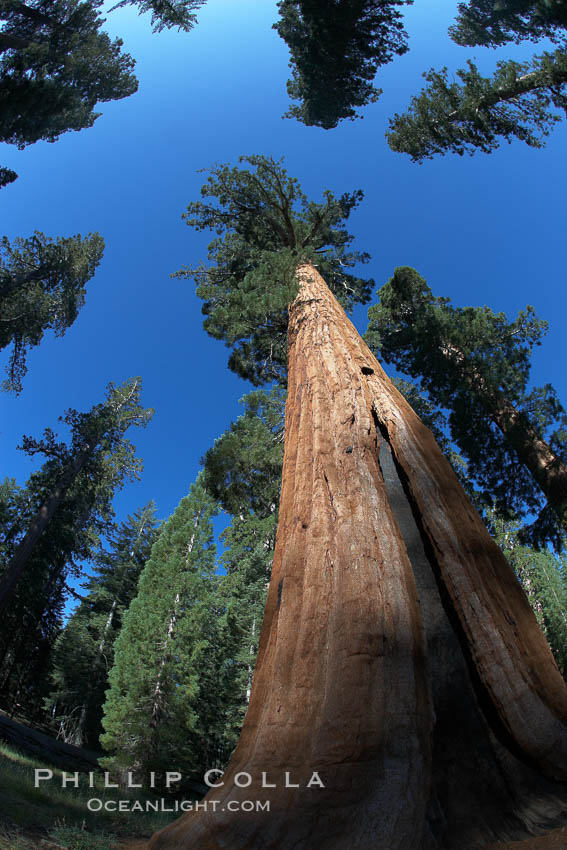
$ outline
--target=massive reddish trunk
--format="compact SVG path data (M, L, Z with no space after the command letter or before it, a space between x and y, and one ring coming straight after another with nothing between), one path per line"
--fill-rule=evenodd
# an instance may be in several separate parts
M207 811L190 813L152 838L151 850L246 850L334 850L421 850L438 847L481 847L486 837L512 836L553 811L549 786L497 741L494 732L524 758L555 777L563 770L566 735L559 722L566 707L565 686L510 567L483 527L430 434L392 385L314 268L306 265L297 270L302 288L289 311L289 377L283 477L276 550L250 703L238 746L224 776L224 785L207 796ZM270 801L270 811L234 811L242 801ZM325 786L306 786L315 771ZM278 787L261 788L262 774ZM516 776L518 787L508 792L508 778ZM300 788L285 788L286 773Z

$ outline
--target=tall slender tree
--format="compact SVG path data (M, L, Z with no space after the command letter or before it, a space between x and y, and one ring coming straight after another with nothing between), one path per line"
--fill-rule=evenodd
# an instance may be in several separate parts
M93 557L94 571L88 586L88 591L58 637L54 647L51 676L52 686L46 705L59 734L66 742L98 749L103 706L108 685L108 675L113 663L115 641L120 631L123 615L136 594L139 575L149 558L157 533L154 502L150 502L120 525L109 537L109 549L101 546Z
M381 91L372 84L378 68L407 51L407 35L404 30L400 8L413 0L352 0L348 2L335 2L327 0L279 0L278 5L280 20L273 26L290 47L292 78L286 85L290 99L300 102L290 107L285 117L293 117L307 125L314 125L329 129L337 126L340 120L358 118L357 108L378 100Z
M274 562L250 701L240 740L220 786L207 798L219 803L213 819L198 811L185 816L152 838L151 850L183 846L248 848L272 846L381 847L403 850L425 846L463 847L530 828L539 815L552 813L551 779L567 776L567 689L514 573L478 517L433 438L390 382L343 312L330 287L348 300L363 299L367 287L341 275L337 261L349 240L343 223L354 204L338 204L328 193L325 204L309 203L277 162L257 157L246 160L255 170L215 168L203 193L216 202L190 205L189 222L217 231L209 255L217 265L197 272L198 290L205 301L206 327L248 356L231 362L258 379L265 374L266 342L260 335L277 321L288 328L288 391L282 488ZM270 800L270 811L239 813L227 800ZM284 378L285 346L272 348L281 354L276 374ZM271 776L277 788L262 788L262 773ZM238 788L241 773L251 774L251 784ZM329 287L314 263L330 273ZM286 770L297 787L284 787Z
M12 346L4 388L16 392L21 391L23 378L27 370L26 363L27 351L40 343L45 332L51 328L60 337L73 324L85 300L85 285L93 276L103 254L105 244L99 234L52 239L37 231L29 238L17 238L11 242L4 236L0 241L0 310L2 314L2 323L0 327L0 349Z
M379 303L369 309L369 327L365 338L372 349L390 363L419 381L433 403L450 411L449 424L452 437L467 461L468 474L481 485L500 514L521 516L535 512L539 517L530 530L531 539L540 544L551 542L561 549L567 527L567 416L552 386L528 389L532 349L540 343L548 325L537 317L529 305L513 322L485 307L454 308L447 298L435 297L424 279L412 268L400 267L379 293Z
M198 479L163 527L140 578L138 593L124 617L124 624L115 646L115 661L109 677L111 685L104 708L102 744L111 754L107 762L114 770L129 769L147 780L151 771L158 773L181 768L188 774L201 765L200 734L204 733L197 708L200 686L210 664L215 645L214 587L215 557L212 522L217 507Z
M67 542L66 550L68 560L76 550L81 530L97 517L107 520L111 513L111 503L115 490L129 478L138 477L142 463L135 455L135 448L124 435L131 426L145 426L153 414L152 409L145 409L140 405L141 378L132 378L119 387L109 383L105 401L94 406L86 414L69 409L60 420L71 428L71 445L58 442L52 429L46 429L42 441L25 436L22 444L25 451L31 454L41 453L49 459L39 474L37 491L41 500L36 505L27 527L19 530L0 576L0 609L4 611L26 572L29 563L46 539L53 539L53 530L61 518L70 512L76 537Z

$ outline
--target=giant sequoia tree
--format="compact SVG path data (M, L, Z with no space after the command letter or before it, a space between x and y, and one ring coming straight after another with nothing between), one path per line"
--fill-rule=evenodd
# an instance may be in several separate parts
M520 516L535 512L538 518L529 531L537 543L553 542L560 549L567 529L567 417L552 385L527 389L533 347L540 344L547 327L530 306L511 323L503 313L496 314L487 307L455 308L447 298L435 297L424 279L412 268L400 266L379 294L379 303L369 309L369 325L366 340L374 352L419 382L434 404L450 410L449 422L451 434L467 461L469 475L483 487L499 511Z
M350 238L343 224L353 206L352 195L338 201L328 192L324 204L309 202L279 164L257 156L247 160L253 169L216 167L204 188L205 202L190 205L189 223L218 233L209 253L214 265L197 271L200 295L205 299L206 327L235 347L232 363L248 376L285 375L287 331L287 398L283 474L276 548L250 703L239 742L223 780L208 799L219 801L216 813L192 812L152 838L151 850L197 846L201 848L310 847L406 850L428 847L478 847L490 837L518 835L554 812L553 781L567 778L567 690L513 571L477 516L432 436L394 388L346 316L334 292L347 304L366 298L367 285L343 274L344 249ZM227 800L270 800L270 811L234 812ZM262 772L276 787L262 788ZM252 783L243 789L241 776L244 771ZM285 772L297 787L285 787Z
M349 0L345 2L330 0L279 0L278 5L280 20L273 26L290 47L292 78L286 85L291 99L300 102L290 107L286 117L293 117L305 124L320 126L326 129L335 127L340 120L357 118L357 108L377 100L382 91L372 84L378 68L407 51L407 35L403 28L400 7L413 0Z

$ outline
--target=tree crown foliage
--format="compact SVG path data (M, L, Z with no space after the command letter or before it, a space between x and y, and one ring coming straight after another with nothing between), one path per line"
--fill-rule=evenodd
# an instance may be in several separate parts
M0 328L0 349L13 345L3 389L20 392L22 388L22 380L27 370L26 359L27 350L39 344L46 330L51 329L60 337L73 324L84 302L86 282L93 276L103 254L104 242L99 234L52 239L37 231L30 238L15 238L11 243L5 236L0 241L0 305L2 316Z
M560 118L555 110L567 111L567 51L558 50L553 53L546 52L529 62L501 61L497 63L497 70L491 78L482 76L473 62L468 60L467 68L455 72L460 82L450 81L447 67L438 72L433 69L423 74L428 84L418 96L414 96L407 111L392 117L387 135L388 143L394 151L408 153L414 161L419 162L447 152L473 154L478 150L488 153L500 146L502 138L509 142L516 138L535 148L543 148L546 138Z
M479 45L495 47L510 42L518 43L523 40L536 41L544 37L554 41L564 41L567 24L567 9L563 0L486 0L468 0L468 3L459 3L456 24L448 29L452 39L458 44L473 46Z
M215 645L214 593L215 547L213 540L212 518L219 509L207 493L199 477L163 526L140 577L137 594L124 617L124 625L115 645L115 662L110 675L111 686L105 707L103 746L112 753L111 765L133 768L145 777L150 770L164 770L174 763L190 771L199 767L199 736L206 731L201 726L198 706L199 692L211 660L209 649Z
M70 0L0 0L0 136L0 140L22 148L41 139L53 142L64 132L90 127L100 114L93 111L96 103L128 97L137 90L138 83L132 72L135 62L129 55L121 52L123 41L119 39L112 40L100 28L104 21L97 13L101 3Z
M260 515L271 515L278 505L283 453L283 424L285 397L281 390L275 388L268 393L262 390L256 390L246 395L241 401L245 407L245 413L219 438L203 457L203 482L213 497L219 501L225 511L237 516L245 510L250 510Z
M484 489L486 500L507 516L535 512L540 517L531 532L533 541L551 540L560 546L561 532L552 513L542 500L542 494L506 439L494 426L490 411L502 393L560 457L567 454L567 417L552 385L528 389L532 349L540 344L548 326L529 306L511 322L504 313L495 313L487 307L453 307L448 298L435 297L424 279L412 268L402 266L379 292L379 303L369 308L369 327L365 338L372 349L405 373L417 379L433 403L450 411L448 420L452 436L466 458L468 475Z
M88 592L72 615L55 642L50 677L52 685L46 707L59 727L58 732L67 742L80 746L98 747L98 737L101 731L102 706L114 655L114 643L122 625L122 616L136 594L139 575L150 557L151 547L158 533L154 502L150 503L132 515L106 535L108 547L98 546L93 557L93 573L88 583Z
M297 180L289 177L282 164L269 156L240 157L239 162L248 164L250 168L218 164L211 169L201 192L204 200L191 203L183 217L190 227L216 232L217 236L209 246L210 267L185 268L175 274L179 277L194 277L199 297L203 299L204 327L209 334L233 347L228 367L255 384L285 380L288 308L298 292L297 267L306 262L314 263L345 309L368 301L373 284L347 273L345 269L368 260L368 255L348 249L353 240L344 223L363 198L361 190L338 197L325 190L323 203L311 202L302 191Z
M354 120L357 116L356 108L376 101L382 92L372 84L378 67L391 61L394 55L401 55L407 51L407 35L403 28L400 7L413 0L355 0L347 3L324 0L281 0L278 4L280 20L273 26L290 47L292 78L287 84L288 95L300 103L291 106L285 117L295 117L304 124L320 126L326 129L336 127L339 121L345 119Z
M128 380L121 385L108 384L105 401L95 405L86 414L73 409L68 410L59 418L71 431L69 443L58 441L55 432L50 428L45 429L43 438L39 440L25 435L20 448L30 455L42 454L48 459L40 473L50 481L60 481L66 478L73 482L73 471L78 468L80 485L75 494L76 501L90 500L100 508L105 505L104 515L110 515L110 501L116 488L122 486L125 480L139 477L143 462L135 456L135 447L124 434L131 426L145 427L153 415L153 410L141 405L141 379L137 377Z
M160 32L164 29L176 28L185 31L190 31L196 23L196 11L205 4L206 0L122 0L111 8L109 12L128 5L136 5L139 9L139 15L151 11L151 24L154 32Z

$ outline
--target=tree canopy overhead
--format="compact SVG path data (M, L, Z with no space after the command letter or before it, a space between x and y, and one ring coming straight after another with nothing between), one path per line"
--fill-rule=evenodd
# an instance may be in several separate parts
M0 140L22 148L40 140L55 141L62 133L92 126L100 114L94 111L96 103L127 97L137 91L138 83L132 72L135 63L131 56L122 53L122 39L112 39L100 29L104 21L96 11L101 4L69 0L0 0Z
M563 0L491 0L468 0L468 3L459 3L458 8L459 13L455 24L449 30L452 39L458 44L465 45L499 46L508 42L519 42L523 40L536 41L544 37L557 41L565 40L565 30L567 26L567 8Z
M130 5L137 6L140 14L151 12L151 21L153 32L160 32L164 29L176 28L180 30L188 31L192 29L196 22L195 12L206 3L206 0L122 0L111 8L109 12Z
M489 153L500 146L502 140L511 141L516 138L535 148L543 148L546 138L560 118L558 110L567 113L567 51L558 50L552 53L546 52L529 62L500 61L492 77L483 77L473 62L468 60L466 69L460 69L455 73L461 82L450 81L447 67L438 72L432 69L423 75L428 84L419 95L413 97L407 111L392 117L387 135L389 145L395 151L409 154L413 161L420 162L435 155L450 152L462 155L466 153L473 154L478 150Z
M532 349L540 344L548 326L529 306L510 322L504 313L496 314L487 307L454 308L447 298L435 297L424 279L413 268L401 267L380 291L378 304L370 308L367 341L385 360L419 381L434 403L450 411L449 422L452 437L466 458L469 475L482 486L488 501L506 515L535 513L538 519L529 533L536 544L551 541L560 549L567 525L567 470L564 465L567 454L567 416L552 385L528 389Z
M355 303L368 303L374 282L356 277L346 270L369 259L369 255L349 249L353 239L346 229L345 222L364 196L360 190L337 197L327 189L323 203L312 202L303 192L297 180L289 177L280 160L261 156L239 157L239 162L248 164L250 168L222 164L212 167L200 193L204 200L191 203L183 217L190 227L216 232L217 236L209 246L210 265L182 269L174 276L195 278L198 296L203 299L204 327L209 334L234 348L228 363L233 371L257 385L270 380L285 381L288 308L299 290L295 271L302 263L313 262L345 309L351 309Z
M356 109L378 99L381 91L372 84L378 68L407 51L407 35L403 28L400 8L413 0L350 0L344 3L332 0L279 0L280 20L273 26L287 43L291 54L292 79L287 82L288 95L299 103L291 106L285 117L295 117L305 125L314 125L329 129L337 126L339 121L346 118L353 120L357 117Z
M53 239L37 231L30 238L15 238L11 243L6 236L0 240L0 308L2 315L0 330L0 349L12 345L4 388L16 392L21 392L23 378L27 370L26 363L26 352L40 343L46 330L51 329L60 337L73 324L85 300L85 285L94 273L103 256L104 242L98 233Z

